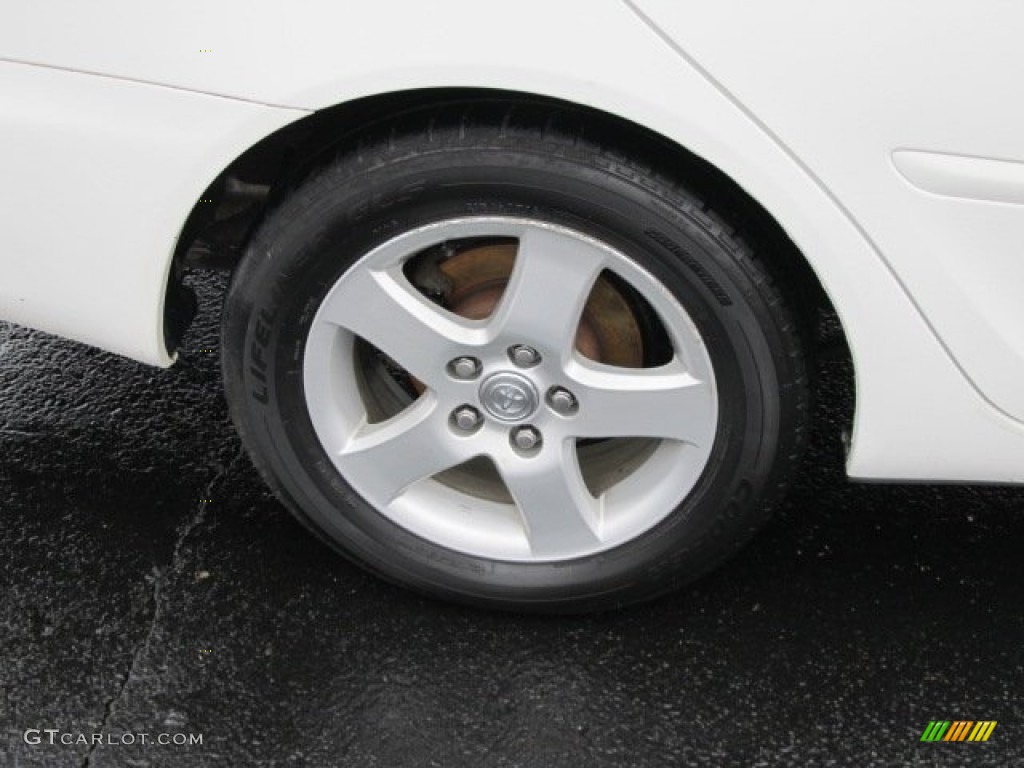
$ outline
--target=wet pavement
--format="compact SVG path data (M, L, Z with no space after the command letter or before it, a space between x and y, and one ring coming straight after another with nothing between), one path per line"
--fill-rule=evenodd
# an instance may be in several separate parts
M817 435L803 473L773 523L730 563L692 588L628 611L580 618L541 618L485 613L430 601L377 581L334 555L291 520L256 477L229 423L218 377L216 313L222 284L211 279L201 285L203 312L178 366L166 372L8 325L0 330L0 766L383 766L718 766L1024 765L1024 489L899 487L848 484L843 478L836 426L851 402L835 372L842 362L826 364ZM920 734L931 719L999 721L988 743L921 743ZM115 743L85 744L94 732Z

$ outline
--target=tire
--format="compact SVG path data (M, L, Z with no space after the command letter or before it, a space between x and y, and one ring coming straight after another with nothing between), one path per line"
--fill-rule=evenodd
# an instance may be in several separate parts
M260 225L231 281L223 319L223 369L232 416L258 470L297 517L337 550L374 573L423 593L478 606L515 610L573 612L610 608L652 598L697 577L729 556L765 521L797 462L806 435L807 383L798 331L768 270L720 218L685 188L642 164L584 139L579 129L540 129L551 115L529 119L482 109L416 115L368 134L289 192Z

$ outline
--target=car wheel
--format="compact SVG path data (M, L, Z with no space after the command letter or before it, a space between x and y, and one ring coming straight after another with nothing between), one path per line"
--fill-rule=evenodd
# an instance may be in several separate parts
M296 516L342 553L392 581L447 599L509 609L572 611L605 608L650 598L701 574L727 556L762 523L796 461L805 431L807 388L798 332L768 271L712 210L669 177L584 139L579 131L517 125L510 110L501 120L440 112L403 121L362 139L289 193L261 224L231 282L224 315L224 374L233 417L257 467Z

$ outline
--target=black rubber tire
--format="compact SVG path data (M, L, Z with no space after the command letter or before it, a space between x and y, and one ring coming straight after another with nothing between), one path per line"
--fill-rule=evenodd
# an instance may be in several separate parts
M472 111L447 110L411 116L366 135L284 196L259 227L232 279L223 318L223 369L232 416L256 466L294 514L340 552L381 576L433 596L502 609L565 612L605 609L651 598L699 576L733 553L764 521L798 461L806 433L808 391L800 335L776 285L749 246L687 189L642 163L582 138L582 130L544 128L543 114L530 117L510 109L496 114L479 108ZM640 262L680 300L704 337L715 369L720 413L716 440L704 474L682 504L651 530L614 549L567 563L529 564L484 560L434 545L397 526L368 505L333 467L312 429L302 393L302 359L306 335L322 297L353 262L379 244L406 230L445 218L482 214L532 217L563 225L601 239Z

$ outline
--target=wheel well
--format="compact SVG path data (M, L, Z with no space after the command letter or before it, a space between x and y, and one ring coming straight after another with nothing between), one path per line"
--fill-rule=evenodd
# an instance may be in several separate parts
M204 192L187 219L178 244L168 291L165 325L169 348L175 348L190 319L186 304L190 300L180 288L185 272L196 269L234 269L250 237L269 209L314 170L328 161L336 152L376 126L426 110L443 108L466 109L468 105L521 105L526 113L541 114L560 125L570 121L587 139L619 153L637 157L656 170L682 182L725 219L739 237L756 247L801 323L809 348L818 347L823 335L828 343L846 346L833 307L807 260L773 217L725 173L674 142L642 126L594 108L521 93L480 89L428 89L392 93L360 99L317 112L268 136L232 162Z

